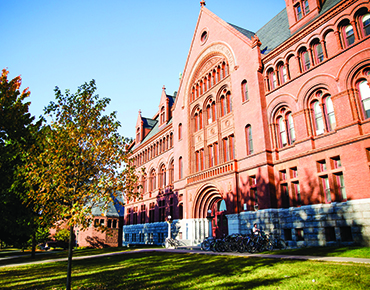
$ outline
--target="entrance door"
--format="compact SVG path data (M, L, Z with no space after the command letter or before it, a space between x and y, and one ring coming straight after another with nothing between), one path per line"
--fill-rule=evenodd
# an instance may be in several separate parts
M213 210L211 210L215 213L212 222L212 230L213 236L217 238L221 238L226 235L228 234L228 223L226 215L226 204L224 200L221 200L215 204Z

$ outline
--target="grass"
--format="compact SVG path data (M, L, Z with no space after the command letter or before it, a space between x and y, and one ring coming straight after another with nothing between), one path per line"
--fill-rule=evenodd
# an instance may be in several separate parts
M68 256L68 251L66 250L57 249L52 251L36 251L36 258L31 258L31 251L22 252L12 249L5 249L0 251L0 266L4 266L12 264L16 264L46 260L52 259L67 258ZM91 255L95 255L108 253L121 252L125 251L132 250L132 248L125 248L119 247L121 248L115 248L93 249L78 249L73 251L73 257L87 256ZM3 259L1 258L12 258L10 259ZM152 245L147 247L153 247Z
M368 289L370 285L370 265L364 264L339 263L272 259L250 258L231 256L216 256L185 254L177 254L158 252L150 252L148 253L135 253L83 260L77 260L73 262L72 285L74 289L210 289L329 289ZM58 262L18 267L0 268L0 289L65 289L65 277L67 266L67 262Z
M271 252L265 252L264 254L280 254L299 255L311 256L334 257L343 257L366 258L370 258L370 247L351 246L345 247L336 247L316 247L300 248L287 250L283 250Z

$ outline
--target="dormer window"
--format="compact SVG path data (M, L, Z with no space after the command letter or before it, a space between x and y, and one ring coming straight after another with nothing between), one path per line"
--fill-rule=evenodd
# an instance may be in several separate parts
M310 11L308 0L300 0L295 4L294 8L296 16L297 21L298 21L303 18L303 16L308 14Z
M160 124L164 124L165 122L165 108L164 105L161 109L160 118Z
M139 143L140 141L140 128L137 128L136 137L136 143Z

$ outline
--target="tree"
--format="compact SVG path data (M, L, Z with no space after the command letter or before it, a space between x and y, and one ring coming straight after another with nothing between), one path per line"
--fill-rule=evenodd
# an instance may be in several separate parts
M43 137L39 139L41 146L35 146L35 153L30 153L25 171L27 175L27 183L30 189L28 197L33 203L38 204L43 218L54 223L62 220L69 226L69 245L67 283L67 290L71 285L71 272L73 231L74 227L86 228L92 215L92 208L98 206L103 210L107 208L109 202L117 202L117 196L125 192L126 196L138 195L139 191L138 180L135 169L128 159L129 155L127 148L131 140L123 137L117 131L120 125L116 118L116 111L108 115L102 115L110 100L94 94L96 90L95 80L80 86L75 94L71 94L67 89L63 95L60 89L56 86L55 93L56 102L52 102L44 109L51 123L43 128Z
M18 183L17 167L22 165L22 154L27 151L34 142L34 132L37 131L41 124L41 120L33 124L35 119L29 112L29 102L24 101L31 94L27 87L22 93L19 89L22 82L20 75L9 81L8 78L8 71L3 68L0 80L0 185L0 210L2 221L0 224L0 240L6 243L19 247L25 247L29 239L35 232L37 227L34 222L35 217L31 209L27 207L23 204L21 196L23 195L25 188Z

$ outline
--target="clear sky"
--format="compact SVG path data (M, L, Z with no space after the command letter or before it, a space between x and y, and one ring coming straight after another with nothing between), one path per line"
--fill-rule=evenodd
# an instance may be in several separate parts
M0 57L0 69L8 68L10 79L20 74L23 80L22 89L29 87L32 95L28 99L31 103L30 112L36 116L43 114L43 108L54 100L54 89L56 85L63 91L68 88L72 92L76 92L78 86L95 78L99 96L111 98L111 103L107 111L117 111L118 118L122 125L120 133L126 137L133 137L135 133L135 126L139 109L144 117L152 117L157 112L163 84L168 95L179 89L179 74L183 71L200 10L200 0L78 0L0 0L0 28L1 32ZM285 7L285 0L209 0L205 2L207 8L225 21L255 32L270 20Z

